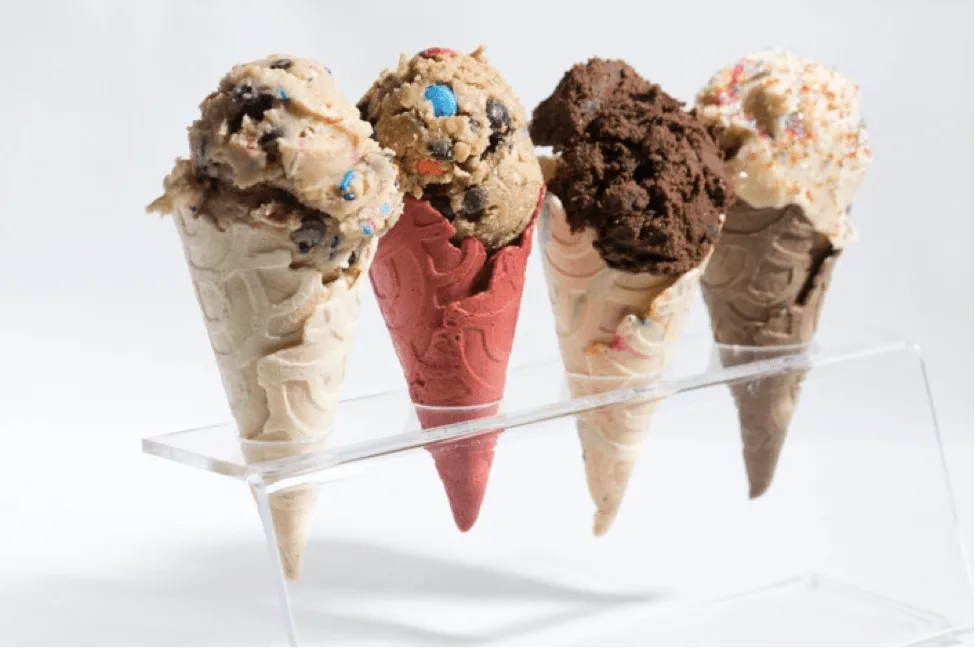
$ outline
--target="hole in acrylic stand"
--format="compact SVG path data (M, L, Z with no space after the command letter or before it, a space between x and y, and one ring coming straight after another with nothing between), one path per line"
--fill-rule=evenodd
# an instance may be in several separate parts
M478 436L491 432L490 430L481 430L473 434L466 434L463 427L455 428L447 435L442 433L438 434L437 429L444 426L459 424L479 419L493 417L502 413L501 400L483 404L466 406L441 406L417 404L413 403L404 426L404 432L408 433L418 430L423 430L423 436L428 437L431 443L447 438L452 439L463 438L469 436Z
M709 369L712 370L753 363L785 357L793 357L804 358L808 356L810 351L815 350L815 342L781 345L755 346L724 344L715 343L710 362Z

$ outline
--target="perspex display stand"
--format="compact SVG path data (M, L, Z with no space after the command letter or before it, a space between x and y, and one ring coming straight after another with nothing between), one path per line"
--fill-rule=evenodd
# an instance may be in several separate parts
M740 353L741 363L723 366L716 346L703 337L685 336L666 375L641 386L572 399L560 363L511 369L501 414L423 431L404 392L343 401L326 444L294 456L248 465L232 424L144 439L144 451L239 480L256 496L271 559L271 570L242 554L241 569L256 569L269 590L254 589L255 617L281 607L252 637L255 643L446 645L477 644L554 645L720 645L753 646L947 645L971 633L974 600L966 547L960 538L922 358L913 345L875 336L821 341L806 347ZM659 399L616 522L604 537L592 537L592 502L582 464L576 417L599 409L635 407ZM752 389L790 375L804 375L797 405L768 492L750 500L738 418L729 385ZM479 520L468 534L457 531L427 444L501 431ZM268 497L291 488L319 489L301 579L286 582L269 518Z

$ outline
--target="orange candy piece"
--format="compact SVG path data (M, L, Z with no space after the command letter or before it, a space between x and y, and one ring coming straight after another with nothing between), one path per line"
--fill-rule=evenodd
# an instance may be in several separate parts
M437 162L433 160L421 160L417 162L417 172L422 175L428 175L439 176L444 173L443 167Z

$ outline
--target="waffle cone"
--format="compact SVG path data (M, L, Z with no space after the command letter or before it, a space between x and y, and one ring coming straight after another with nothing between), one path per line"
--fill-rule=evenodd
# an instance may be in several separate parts
M291 268L292 256L270 232L238 223L225 230L218 229L209 219L178 211L175 218L199 302L247 462L259 462L308 452L320 446L331 428L345 374L347 357L353 345L361 279L343 277L323 285L321 273L309 268ZM269 500L279 550L286 575L291 579L298 578L316 495L312 487L299 487L272 494Z
M405 200L404 212L396 226L381 241L369 275L403 370L413 402L418 405L457 408L497 404L503 397L507 369L523 291L525 270L532 241L535 216L520 238L489 256L480 240L469 236L458 246L451 242L456 232L452 224L426 202L408 196ZM501 429L469 439L431 444L427 449L432 453L457 526L463 532L471 528L479 515L492 463L496 441ZM445 411L417 410L424 429L492 415L497 406L467 410Z
M547 197L542 217L543 259L562 357L571 394L578 397L654 384L665 369L683 329L703 265L679 277L629 273L608 268L594 247L590 230L573 233L566 222L565 213L557 197ZM608 406L580 414L577 421L589 491L596 506L594 534L603 535L615 519L652 416L660 400Z
M722 236L702 280L702 292L709 311L714 337L719 344L767 348L761 349L721 349L721 361L726 366L795 353L795 348L774 348L809 343L814 336L822 306L839 253L822 233L815 231L799 206L757 209L739 201L728 213ZM762 495L771 483L788 427L794 413L805 372L799 371L730 386L737 407L750 494L753 498Z

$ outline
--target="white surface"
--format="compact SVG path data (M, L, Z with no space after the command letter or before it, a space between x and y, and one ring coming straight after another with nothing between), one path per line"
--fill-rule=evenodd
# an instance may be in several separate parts
M965 534L972 538L973 487L972 80L972 5L968 2L852 2L566 3L553 15L530 3L496 1L485 5L400 3L117 2L4 4L0 32L5 65L0 120L6 125L0 167L0 306L6 315L0 325L7 346L0 383L6 488L0 490L0 583L17 572L28 585L0 589L0 639L29 640L32 627L44 627L46 642L117 643L147 640L135 631L140 621L158 628L157 641L219 641L219 627L178 628L167 623L161 600L176 607L207 604L205 583L181 579L169 556L182 556L200 533L227 538L256 526L247 497L215 477L183 471L189 499L163 490L177 468L137 454L139 437L225 419L228 414L172 224L142 214L176 155L185 152L184 129L202 98L232 63L277 51L292 51L328 63L348 96L358 97L383 67L394 65L399 52L440 45L469 49L484 41L490 56L529 108L548 93L568 65L592 55L622 57L674 95L688 101L714 70L750 50L779 45L834 65L861 83L875 160L853 212L862 241L845 253L836 273L820 329L870 325L890 328L921 343L926 350ZM372 296L364 301L360 336L346 388L351 396L401 385L398 367ZM531 264L513 364L555 357L555 344L537 258ZM130 622L115 626L97 611L115 605ZM706 314L698 304L690 329L706 331ZM218 521L209 507L222 501Z

